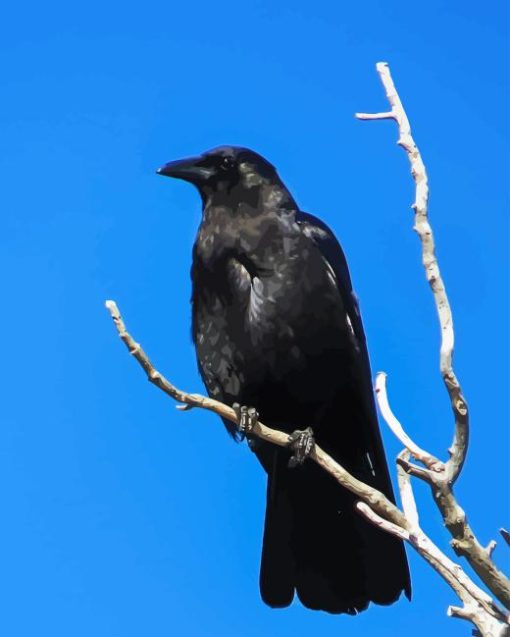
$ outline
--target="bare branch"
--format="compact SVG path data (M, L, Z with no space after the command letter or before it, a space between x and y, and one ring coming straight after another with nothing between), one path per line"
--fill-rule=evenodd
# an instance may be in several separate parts
M469 431L468 408L462 394L460 385L454 373L452 365L454 342L453 320L449 302L436 258L433 234L428 219L428 183L426 170L420 153L412 137L410 124L392 79L388 65L380 62L376 66L391 106L393 118L397 123L399 131L399 143L407 153L416 187L414 207L415 215L415 228L421 240L423 265L435 302L441 329L440 370L450 398L455 421L455 431L450 451L450 459L444 464L416 445L407 435L389 407L385 389L385 376L378 375L377 399L384 418L392 430L414 457L421 461L429 470L422 469L402 458L397 459L398 464L408 473L429 483L432 488L433 497L453 538L451 544L458 555L464 556L485 584L506 607L510 609L510 581L494 564L489 551L484 548L477 539L467 521L466 515L453 494L452 487L460 472L467 453ZM444 471L436 471L442 465ZM376 116L368 119L382 119Z
M431 540L419 527L415 527L411 532L400 527L386 520L373 511L365 502L357 502L356 509L374 525L408 543L440 574L465 604L464 610L470 609L470 620L479 627L480 623L490 625L497 628L510 626L508 616L498 608L490 597L481 589L473 583L460 566L451 561ZM489 636L493 634L484 630L481 634Z
M477 628L477 630L473 630L472 635L475 637L508 637L509 633L509 626L496 620L489 615L480 612L480 610L476 605L466 604L463 608L455 606L448 606L447 613L448 616L457 618L472 622Z
M432 486L432 493L434 500L442 515L445 525L453 537L451 545L457 555L465 557L481 579L491 591L506 607L510 609L510 581L496 566L491 558L492 551L485 548L481 545L470 526L465 512L457 501L449 483L437 479Z
M510 633L508 625L496 621L491 617L486 614L480 613L480 608L473 604L467 604L463 607L449 606L446 612L448 616L457 618L472 622L478 628L472 632L474 637L507 637Z
M355 117L360 120L370 121L371 120L385 120L390 119L395 120L395 116L392 110L388 112L384 112L371 114L367 113L355 113Z
M480 544L469 523L465 512L457 501L449 484L439 482L431 488L434 500L440 511L446 526L453 538L450 543L456 554L465 557L478 575L495 596L506 608L510 608L510 581L495 565L488 550Z
M366 502L360 501L356 503L356 509L375 526L376 526L393 535L404 541L409 541L410 536L410 532L400 526L385 519L372 510Z
M447 615L453 617L465 619L472 621L473 615L473 611L469 607L465 607L449 606L447 609Z
M419 517L413 491L409 474L400 464L397 464L397 476L402 506L404 514L412 527L416 529L419 525ZM406 462L409 458L409 451L406 449L399 454L399 460Z
M394 414L389 404L386 387L386 383L387 375L383 372L379 372L376 377L375 390L377 402L381 413L384 419L394 434L410 453L415 458L421 462L432 471L438 472L444 472L445 468L444 464L428 452L419 447L407 434L404 430L401 424Z
M176 405L176 409L181 412L188 411L194 408L194 406L190 404L184 404L180 405Z
M506 529L502 528L499 531L501 535L507 544L510 546L510 534Z
M432 486L434 483L434 475L428 470L418 466L415 464L410 462L406 459L400 455L398 455L396 461L398 466L399 466L408 474L419 478L426 482Z
M495 605L490 597L470 580L460 567L449 560L427 537L417 526L417 514L412 514L412 507L407 492L403 499L406 503L407 510L411 512L411 521L402 512L380 492L356 479L319 447L316 445L309 457L329 473L342 485L363 500L356 505L360 513L385 530L410 543L451 585L464 603L477 604L485 614L489 613L498 626L501 621L506 621L505 617ZM181 403L179 407L190 408L197 407L209 410L237 424L237 414L233 409L222 403L198 394L191 394L180 390L155 369L149 358L142 348L129 334L115 302L107 301L106 306L110 313L120 337L130 352L144 370L149 380L168 395ZM280 446L288 446L288 434L267 427L258 420L251 433L262 439Z
M497 543L495 540L491 540L485 548L485 550L487 553L489 558L491 557L497 545Z
M140 345L132 337L127 330L115 301L108 300L105 304L114 322L120 337L130 352L147 374L148 380L172 398L189 408L198 407L211 411L237 424L237 414L232 408L220 402L198 394L191 394L180 390L155 369L149 358ZM409 524L401 511L380 492L358 480L354 477L316 444L309 457L333 476L339 483L364 501L368 502L372 509L392 522L404 528ZM279 446L288 446L288 434L270 428L258 421L250 433L258 437Z
M468 422L468 408L452 366L454 340L453 319L444 283L442 279L435 253L435 245L432 230L428 220L428 198L429 192L427 174L420 152L412 136L409 121L392 79L387 63L381 62L375 65L385 89L387 98L392 108L390 117L397 122L399 133L398 144L403 147L407 154L411 165L411 170L416 186L415 202L412 206L415 212L415 229L420 238L422 246L422 258L426 276L433 294L439 319L441 331L440 370L449 395L455 420L455 429L454 438L450 450L450 458L446 465L446 471L449 481L453 484L457 478L466 457L469 433ZM364 114L358 119L384 119L377 115L371 117Z

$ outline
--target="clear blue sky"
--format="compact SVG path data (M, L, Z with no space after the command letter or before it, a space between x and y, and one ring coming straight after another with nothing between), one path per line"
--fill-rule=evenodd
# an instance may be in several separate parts
M420 266L418 241L411 229L413 188L405 155L395 144L396 131L391 122L356 122L352 113L388 109L373 65L388 59L428 167L431 181L431 211L441 263L455 313L457 344L456 366L472 411L472 446L457 492L482 543L496 537L498 527L509 523L509 374L508 19L506 2L360 2L296 1L104 3L93 0L82 4L24 2L4 7L0 36L2 99L0 103L2 198L0 249L3 297L0 468L2 490L0 632L8 637L230 636L391 636L412 627L413 635L469 635L469 626L445 617L446 606L456 600L439 578L410 553L415 598L387 608L375 607L356 618L330 616L294 607L281 611L269 610L258 598L258 572L264 502L263 476L248 450L231 442L214 416L196 411L179 415L171 401L147 383L118 340L103 305L105 298L116 298L131 329L163 371L183 388L202 391L189 336L190 250L200 216L200 199L189 185L160 178L153 171L164 162L224 143L248 145L270 158L303 208L321 216L334 228L344 246L362 306L374 368L388 371L392 405L416 440L440 455L451 441L450 409L437 372L438 329L431 297ZM424 486L416 486L424 527L444 546L447 539ZM509 552L500 544L495 552L499 563L509 567ZM387 452L392 458L400 448L385 429Z

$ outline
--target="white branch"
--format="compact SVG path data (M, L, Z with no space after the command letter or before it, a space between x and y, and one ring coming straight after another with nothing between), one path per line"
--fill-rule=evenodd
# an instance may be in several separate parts
M379 372L376 377L375 390L377 402L382 416L387 424L394 434L410 453L415 458L420 461L432 471L438 472L443 472L445 468L443 463L428 452L419 447L408 435L404 430L400 422L394 414L389 404L386 387L386 383L387 375L383 372Z
M392 108L391 113L367 114L357 114L358 119L394 119L398 125L399 135L398 144L404 148L410 161L412 175L416 185L415 200L412 206L415 212L415 229L420 238L422 246L422 258L426 276L431 288L435 302L441 330L440 370L449 395L455 420L455 434L450 449L451 457L444 467L449 481L453 484L458 476L466 457L469 431L468 424L468 409L452 366L454 341L453 319L444 283L442 279L435 253L435 245L432 229L428 220L428 197L429 193L427 172L419 150L412 136L410 124L404 108L392 79L388 64L380 61L376 67L385 90L387 98Z
M373 120L379 120L396 119L392 110L388 112L384 112L371 114L367 113L355 113L355 117L360 120L370 121Z
M412 464L405 458L399 457L397 462L406 472L431 484L433 496L448 529L453 536L452 545L457 554L465 557L486 585L506 607L510 609L510 581L495 565L491 558L492 547L489 551L479 543L452 491L452 486L460 472L466 456L469 436L468 409L452 367L454 336L452 314L437 261L432 230L428 221L428 181L424 163L412 136L410 124L386 63L378 63L376 67L391 105L391 118L397 122L399 133L398 143L403 147L408 156L415 185L415 200L413 206L415 213L415 228L421 240L423 265L436 304L441 330L440 369L449 395L455 420L455 428L449 460L444 464L413 442L391 410L386 394L385 375L379 374L376 383L376 396L382 415L394 433L414 457L425 465L427 470ZM387 114L377 114L372 117L362 114L361 119L388 119Z
M510 624L508 618L500 609L496 607L492 599L468 577L461 567L450 560L417 525L412 531L404 529L393 523L389 522L376 513L364 502L357 502L356 507L372 524L408 543L444 578L464 603L464 609L476 609L476 617L471 619L479 628L479 622L497 626L504 626L508 628ZM488 637L490 633L482 632Z
M418 528L419 524L419 517L415 499L409 474L399 463L397 466L397 476L403 511L412 528ZM409 460L409 453L407 450L403 450L399 455L399 459L405 462Z

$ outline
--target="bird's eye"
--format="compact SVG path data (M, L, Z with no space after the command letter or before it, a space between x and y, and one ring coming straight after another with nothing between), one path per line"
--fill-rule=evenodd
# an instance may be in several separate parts
M220 165L221 169L225 170L229 170L232 167L233 163L231 158L229 157L224 157L222 160Z

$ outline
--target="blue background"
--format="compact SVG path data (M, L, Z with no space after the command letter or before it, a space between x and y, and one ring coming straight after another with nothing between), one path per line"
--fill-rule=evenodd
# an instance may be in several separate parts
M505 0L483 5L470 1L414 3L368 0L362 3L282 1L106 3L95 0L82 4L26 2L4 8L0 35L2 99L0 103L2 199L0 267L3 274L0 482L2 486L0 633L11 636L260 635L396 635L410 628L414 635L469 635L469 626L445 616L446 606L457 599L433 571L411 552L414 598L387 608L375 607L355 618L310 612L296 604L284 611L269 610L258 598L258 570L264 506L264 477L247 448L230 442L216 416L196 411L180 415L170 400L150 386L118 340L103 304L106 298L116 299L134 336L140 339L158 367L182 388L202 392L189 335L190 251L200 216L199 198L189 185L155 176L155 169L164 162L224 143L248 145L270 158L304 209L324 217L343 242L361 302L374 368L388 371L391 405L418 442L443 457L453 432L448 402L438 372L438 329L433 302L422 273L418 241L411 229L413 188L405 153L395 146L396 130L392 122L356 122L353 112L388 110L374 64L388 59L431 176L431 215L442 268L455 314L457 345L456 364L472 413L472 445L457 492L482 543L496 537L498 527L509 523L509 415L507 397L509 374L508 185L508 18ZM415 486L425 528L444 547L448 539L425 486ZM495 554L499 564L509 567L509 551L500 542ZM400 447L384 427L387 452L392 459Z

